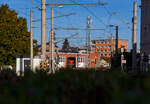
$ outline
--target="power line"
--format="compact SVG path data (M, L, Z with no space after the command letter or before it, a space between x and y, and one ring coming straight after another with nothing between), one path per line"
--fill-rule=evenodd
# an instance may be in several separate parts
M39 8L33 0L31 0L32 2L38 10L41 10L41 8Z
M70 24L72 28L73 26L71 22L69 17L68 16L65 18L68 18L68 21ZM64 14L56 10L55 11L61 15L65 15Z
M130 30L132 30L132 28L119 16L118 16L116 12L111 12L106 8L108 7L104 6L105 11L110 15L112 16L113 15L117 18Z
M107 25L97 16L87 7L83 5L79 5L82 6L84 8L91 14L101 23L104 25ZM71 0L73 3L77 3L75 1ZM103 3L104 6L106 3Z
M35 0L40 3L42 3L38 0Z
M100 30L104 30L106 29L99 28L91 29L93 28L88 29L80 28L68 28L61 27L57 28L53 28L56 30L96 30L94 31L98 30L102 31Z
M113 12L114 15L125 25L128 29L132 31L132 28L119 16L118 16L116 12Z
M66 16L75 15L77 13L67 13L69 14L64 14L60 16L56 16L52 18L55 18L64 17ZM36 19L38 20L33 20L33 22L40 22L42 20L40 19ZM51 18L46 18L46 20L50 20Z
M60 5L105 5L105 3L81 3L69 4L65 4L62 3L58 4L45 4L48 5L52 5L50 6L57 5L59 6ZM74 2L74 1L73 0L73 2Z

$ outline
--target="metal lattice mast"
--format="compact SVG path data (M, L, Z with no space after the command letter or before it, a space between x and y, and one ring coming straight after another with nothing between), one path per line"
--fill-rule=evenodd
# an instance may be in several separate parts
M91 16L88 16L87 19L87 29L86 33L87 31L86 36L86 40L87 50L88 58L88 62L87 65L89 69L90 67L90 63L91 63L90 59L91 47L91 43L90 45L91 41L90 29L91 27Z

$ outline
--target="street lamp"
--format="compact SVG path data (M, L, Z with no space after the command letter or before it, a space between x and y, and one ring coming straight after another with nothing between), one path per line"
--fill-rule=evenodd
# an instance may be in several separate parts
M49 41L50 39L49 44L49 48L50 56L49 60L50 64L50 72L51 70L54 74L55 72L55 63L54 59L55 61L54 56L55 49L54 38L54 8L63 8L63 6L59 6L55 7L51 7L51 31L49 35Z

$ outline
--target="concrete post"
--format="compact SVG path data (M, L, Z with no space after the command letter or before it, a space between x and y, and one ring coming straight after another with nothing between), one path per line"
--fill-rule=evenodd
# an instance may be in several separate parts
M136 54L137 46L137 42L136 37L137 39L136 35L137 37L137 2L134 2L133 16L133 20L132 23L133 21L133 26L132 39L132 49L133 47L132 56L132 70L135 71L136 71L137 67L137 59Z
M32 24L32 9L30 12L30 67L32 71L33 69L33 37Z
M49 48L50 54L50 61L49 59L50 63L50 72L51 70L54 74L55 72L55 61L54 54L55 50L54 41L54 26L53 28L54 20L54 8L51 8L51 26L50 39L50 50Z
M45 0L41 0L41 40L42 50L42 54L45 58L46 52L46 1Z

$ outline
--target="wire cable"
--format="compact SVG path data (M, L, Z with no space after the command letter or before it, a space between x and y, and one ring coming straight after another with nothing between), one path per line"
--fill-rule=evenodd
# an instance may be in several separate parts
M35 0L40 3L42 3L38 0Z
M33 0L31 0L35 6L38 10L41 10L41 8L39 8Z
M79 5L82 6L84 8L91 14L101 23L105 26L107 25L97 16L87 7L83 5ZM71 0L73 3L77 3L75 1Z
M67 16L66 18L68 19L68 24L69 22L72 28L73 26L73 24L71 22L69 17ZM61 15L65 15L64 14L56 10L55 11Z
M112 16L113 15L117 18L130 30L132 30L132 28L119 16L118 16L116 12L111 12L106 8L108 7L104 6L105 11L110 15Z

